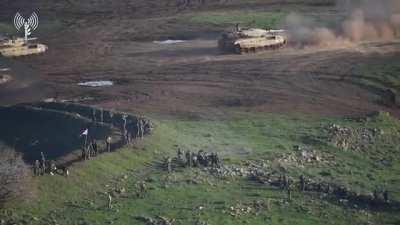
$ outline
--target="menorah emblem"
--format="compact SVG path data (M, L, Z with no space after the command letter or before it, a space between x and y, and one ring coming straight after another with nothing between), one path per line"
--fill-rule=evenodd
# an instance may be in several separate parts
M28 38L31 34L31 32L37 29L39 21L38 16L34 11L32 14L27 20L24 17L23 18L19 12L17 12L14 18L14 24L15 28L19 31L22 27L24 27L25 37L25 41L28 41Z

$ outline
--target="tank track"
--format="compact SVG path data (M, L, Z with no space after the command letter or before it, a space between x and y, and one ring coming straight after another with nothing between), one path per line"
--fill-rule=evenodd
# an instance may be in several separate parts
M286 46L286 42L275 45L271 45L259 47L243 48L242 48L239 46L235 46L234 51L237 54L249 54L266 51L275 50L279 49L285 46Z

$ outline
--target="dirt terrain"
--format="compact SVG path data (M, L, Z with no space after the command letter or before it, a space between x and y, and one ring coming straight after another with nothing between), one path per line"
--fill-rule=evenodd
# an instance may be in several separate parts
M62 24L53 32L43 32L39 34L41 41L49 45L49 52L43 55L17 60L29 67L32 81L29 92L9 91L1 93L0 102L4 104L53 98L72 100L89 99L88 104L94 104L112 108L128 109L139 113L149 113L199 116L204 115L212 116L223 115L233 106L256 112L298 112L314 114L335 115L358 114L382 109L397 114L396 107L381 104L382 91L357 83L357 66L399 57L400 44L396 42L364 45L339 47L326 49L313 47L299 49L290 47L282 50L251 55L223 55L216 49L216 40L220 31L229 28L198 26L178 20L182 17L205 11L233 10L244 7L269 11L282 10L312 11L320 16L331 16L340 13L329 3L310 1L252 1L246 4L239 1L211 1L201 6L194 2L186 9L174 1L96 1L92 3L73 1L62 1L54 4L54 8L50 7L46 0L25 4L20 1L7 1L0 6L4 13L1 19L6 22L20 6L27 12L38 8L44 21L57 18ZM110 80L115 82L114 87L88 88L76 86L79 81ZM185 39L185 42L173 44L159 44L152 41L166 39ZM14 81L15 87L24 76L16 74Z

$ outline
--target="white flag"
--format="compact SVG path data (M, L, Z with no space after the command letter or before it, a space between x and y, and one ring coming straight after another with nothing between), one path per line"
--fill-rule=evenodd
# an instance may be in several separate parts
M85 129L81 134L80 136L87 136L88 134L88 129Z

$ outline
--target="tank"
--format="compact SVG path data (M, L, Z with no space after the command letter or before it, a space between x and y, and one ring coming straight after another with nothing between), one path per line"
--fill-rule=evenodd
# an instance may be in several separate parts
M37 39L30 39L26 42L24 38L17 38L15 39L6 39L0 40L0 55L7 57L13 57L24 56L28 55L44 53L48 48L46 45L32 42L30 42Z
M258 51L262 51L275 49L283 47L287 43L287 39L285 35L284 36L285 30L268 30L262 29L250 28L248 29L239 29L235 31L227 32L223 33L218 41L218 46L220 50L224 52L241 54L244 53L253 53Z

